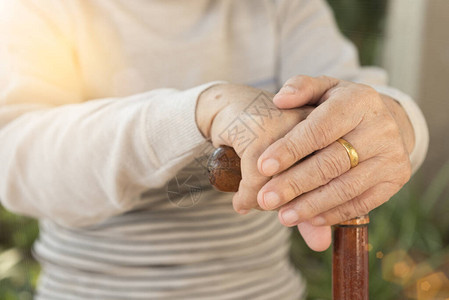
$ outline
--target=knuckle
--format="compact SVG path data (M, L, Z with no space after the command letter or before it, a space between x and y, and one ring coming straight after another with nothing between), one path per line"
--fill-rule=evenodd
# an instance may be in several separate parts
M369 204L368 204L366 200L360 199L362 200L356 200L352 201L352 204L354 212L355 213L354 216L360 216L368 214L371 210L371 208Z
M318 205L317 204L314 200L313 198L305 198L303 201L304 208L299 211L300 212L300 216L305 219L309 219L315 216L321 212Z
M316 163L316 172L317 170L319 176L322 183L326 183L333 179L334 178L340 175L341 169L339 160L335 158L335 156L330 153L326 152L320 152L320 155L317 156Z
M261 187L265 181L266 181L268 180L265 178L262 179L258 174L251 173L253 174L245 174L245 175L242 180L246 187Z
M397 124L393 119L389 118L387 119L389 120L384 121L381 127L382 127L383 133L385 136L389 136L395 138L400 138L400 133L399 128Z
M298 75L297 78L298 88L301 89L301 93L305 94L307 98L308 97L312 97L314 93L314 86L312 77L311 77L304 75Z
M406 159L408 159L406 152L402 144L398 143L395 145L391 145L390 149L390 153L392 157L392 159L398 163L399 164L403 164Z
M382 101L380 97L378 92L372 87L368 85L364 84L357 84L358 89L359 87L359 92L363 94L368 101L372 101L374 103L381 103Z
M298 195L302 194L302 189L299 184L298 180L292 177L287 180L287 183L291 191L293 191L294 195L298 196Z
M343 180L340 180L338 177L332 181L331 182L329 188L330 186L331 192L341 201L339 202L344 202L357 196L357 188L360 184L358 179L354 178L352 178L351 182Z
M336 86L338 82L339 81L334 78L326 75L321 75L316 78L327 82L326 86L330 87L328 88L334 87Z
M356 90L356 93L363 97L364 101L357 101L357 102L360 106L366 108L364 109L367 113L368 112L372 109L376 110L381 110L385 107L384 106L382 99L377 91L373 88L369 86L361 84L358 84L359 89Z
M345 207L341 207L341 206L336 209L336 213L338 217L339 222L341 222L349 220L351 217L351 212L347 209Z
M330 140L329 133L330 132L324 123L326 122L319 122L321 123L309 121L309 126L305 126L305 134L306 142L309 143L310 147L313 149L320 149L326 146L326 140Z
M372 87L368 85L361 85L364 91L367 96L373 99L377 99L375 100L381 102L381 98L379 97L379 93Z
M329 91L330 95L347 95L349 91L348 92L348 87L344 85L336 85ZM350 97L349 99L351 99Z
M396 182L389 182L385 185L388 187L387 193L390 194L387 196L391 197L400 190L403 186L403 184Z
M300 145L293 140L293 139L285 137L284 139L284 143L285 149L289 154L293 161L295 162L302 158L301 152L299 146Z

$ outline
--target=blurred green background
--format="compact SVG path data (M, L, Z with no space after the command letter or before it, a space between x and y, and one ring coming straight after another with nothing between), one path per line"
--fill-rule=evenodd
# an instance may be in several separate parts
M386 204L371 213L370 238L370 298L386 300L415 299L449 299L449 247L449 221L438 215L434 205L442 200L442 195L449 184L449 160L428 184L424 185L429 179L423 180L419 171L402 191ZM39 265L31 258L31 246L38 233L37 225L34 220L14 215L0 207L0 300L31 299L39 271ZM361 62L365 65L380 64L384 33L385 21L388 0L328 0L334 10L340 28L344 34L354 42L359 49ZM292 236L292 259L308 280L309 299L331 299L331 250L321 253L314 253L307 248L296 231Z

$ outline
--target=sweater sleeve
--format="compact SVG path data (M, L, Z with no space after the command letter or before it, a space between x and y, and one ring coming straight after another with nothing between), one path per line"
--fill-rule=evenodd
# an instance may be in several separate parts
M408 115L413 127L415 135L415 146L410 156L413 172L417 170L424 160L426 155L429 141L429 135L427 125L423 115L417 104L407 95L387 85L387 75L384 70L374 67L361 67L359 64L357 50L339 31L330 9L324 0L280 0L279 5L278 16L280 27L280 54L280 79L282 84L290 77L300 74L312 76L326 75L341 79L370 85L378 91L393 98L400 103Z
M206 142L196 125L195 116L196 101L200 93L216 82L209 83L186 90L159 89L140 94L122 98L97 99L85 101L77 68L76 57L70 44L46 19L40 17L20 1L1 1L0 7L0 200L5 207L14 212L38 218L47 218L66 226L79 226L92 224L130 209L136 204L141 193L147 190L160 187L193 159L196 149ZM26 20L26 24L15 20Z

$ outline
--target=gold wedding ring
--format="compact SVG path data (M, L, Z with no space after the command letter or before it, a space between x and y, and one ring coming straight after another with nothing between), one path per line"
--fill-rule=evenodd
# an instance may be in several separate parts
M358 155L355 149L349 142L342 138L341 138L337 140L345 149L347 153L350 160L351 169L357 166L358 164L358 159L359 161Z

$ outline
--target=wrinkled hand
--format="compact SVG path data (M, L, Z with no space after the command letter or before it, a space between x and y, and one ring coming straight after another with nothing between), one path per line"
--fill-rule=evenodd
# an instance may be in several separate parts
M248 86L228 84L219 84L203 92L198 101L197 110L197 123L204 136L210 139L215 147L223 145L233 147L241 159L241 165L242 179L240 183L238 192L233 196L233 206L236 211L243 214L254 208L260 209L257 200L257 195L260 189L270 180L272 176L264 176L257 170L257 161L260 156L272 143L281 138L300 122L305 119L313 108L306 106L299 109L280 110L272 102L273 95Z
M411 173L409 155L414 143L412 127L404 111L393 99L379 94L370 87L327 77L314 78L305 76L297 76L289 80L275 97L273 102L280 108L291 108L306 105L317 106L309 115L282 138L270 145L258 160L258 168L261 174L274 177L258 192L257 199L260 207L266 210L279 210L279 220L286 226L297 225L304 239L312 249L319 251L327 249L331 242L331 225L365 214L388 200L409 180ZM342 137L354 146L359 156L359 164L351 170L347 151L336 140Z

